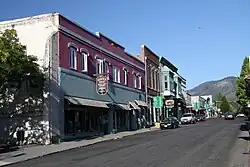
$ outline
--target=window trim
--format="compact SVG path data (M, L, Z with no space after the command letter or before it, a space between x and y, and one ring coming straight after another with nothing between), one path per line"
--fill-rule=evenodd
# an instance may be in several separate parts
M109 66L112 64L110 62L104 59L103 61L103 71L104 73L107 73L107 78L109 80L110 77L109 76L110 74ZM107 69L106 69L106 65L107 65ZM108 70L106 71L106 70Z
M124 85L128 85L129 72L127 68L123 67L124 77ZM126 81L126 82L125 83L125 81Z
M89 53L87 49L83 48L80 49L81 57L81 71L83 72L87 72L88 70L88 59ZM85 60L84 61L85 65L84 63L85 69L84 71L83 69L83 64L82 60L83 58L83 54L85 51L86 55L84 57Z
M97 58L96 61L96 74L101 74L103 74L104 66L104 60L100 58ZM99 69L101 69L101 72L99 73L98 69L99 64L100 63L101 68L100 67Z
M113 82L120 83L120 69L118 67L114 66L112 67L113 73ZM116 81L116 74L117 76L118 77ZM118 73L116 73L116 72L117 72Z
M69 68L72 69L77 70L77 48L76 48L72 46L70 46L69 49ZM72 65L71 58L72 54L71 53L74 49L73 62L73 67Z
M136 88L137 88L137 76L136 72L131 73L133 74L133 87Z
M138 89L142 89L142 78L139 74L138 77Z
M78 46L74 43L73 42L69 42L68 44L68 48L72 47L76 49L77 53L79 50Z

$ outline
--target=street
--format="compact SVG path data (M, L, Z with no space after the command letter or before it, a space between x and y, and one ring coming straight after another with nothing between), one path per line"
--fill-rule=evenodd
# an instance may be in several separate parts
M153 167L200 167L227 167L231 162L231 156L233 147L238 137L240 122L238 119L234 120L214 119L199 123L190 125L184 125L177 129L173 129L151 132L128 137L116 140L104 142L85 147L63 152L16 164L9 166L16 167L66 167L74 167L78 166L91 167L97 166L108 167L116 166L123 167L125 166L130 167L146 166Z

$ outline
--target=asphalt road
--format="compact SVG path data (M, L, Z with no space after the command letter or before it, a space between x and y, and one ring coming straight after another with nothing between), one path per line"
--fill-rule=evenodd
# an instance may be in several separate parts
M47 156L32 160L12 165L12 167L70 167L126 167L146 167L185 167L224 167L229 166L231 152L238 135L240 122L239 120L234 120L212 119L198 124L181 126L181 128L150 132L112 141L109 141L85 147Z

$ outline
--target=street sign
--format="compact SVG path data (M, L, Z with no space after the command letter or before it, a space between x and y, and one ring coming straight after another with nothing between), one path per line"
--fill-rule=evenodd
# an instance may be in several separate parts
M96 80L96 92L100 95L106 95L108 92L108 83L107 76L104 74L99 74L101 75L97 75Z
M153 107L158 108L162 108L163 105L162 98L161 96L157 96L153 97Z
M197 113L199 109L200 107L200 106L198 102L195 102L194 105L195 110Z

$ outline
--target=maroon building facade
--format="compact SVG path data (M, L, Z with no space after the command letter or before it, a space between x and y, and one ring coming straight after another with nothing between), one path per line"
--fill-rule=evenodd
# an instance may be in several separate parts
M90 32L64 17L59 15L58 50L60 80L61 100L65 103L62 105L62 111L64 115L63 123L64 129L60 134L65 139L90 135L110 133L127 130L135 130L144 127L142 117L146 110L147 106L145 102L145 71L144 63L139 60L125 51L125 48L107 37L100 33L94 34ZM108 87L107 94L103 95L99 95L96 90L96 75L107 75Z

